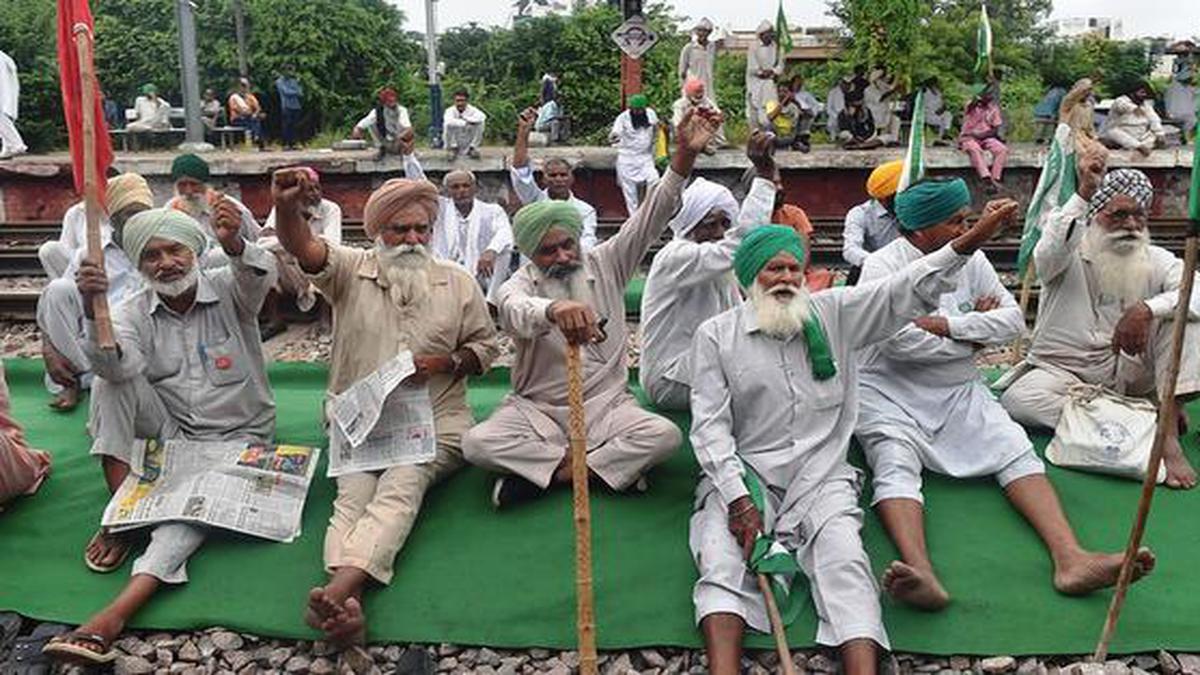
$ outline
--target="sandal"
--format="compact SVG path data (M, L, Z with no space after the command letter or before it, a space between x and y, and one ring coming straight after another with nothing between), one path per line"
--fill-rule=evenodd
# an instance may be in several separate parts
M41 653L57 661L79 665L101 665L110 663L116 660L118 656L117 652L111 649L110 641L99 635L75 630L53 638L42 648Z
M84 556L85 565L92 571L103 574L110 573L120 568L129 556L130 544L127 539L118 534L110 532L107 528L101 527L91 539L85 547ZM93 562L88 556L87 549L100 538L110 539L113 543L109 547L119 546L123 548L115 561L110 565L100 565Z

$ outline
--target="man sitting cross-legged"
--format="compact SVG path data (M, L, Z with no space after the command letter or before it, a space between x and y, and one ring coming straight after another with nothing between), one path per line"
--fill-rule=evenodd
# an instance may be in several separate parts
M933 308L969 258L1015 212L1015 204L984 216L970 231L879 283L808 293L804 285L804 253L801 237L790 227L768 225L747 234L734 255L734 272L751 300L704 322L697 331L692 350L691 439L702 473L688 540L700 574L694 590L695 615L704 636L712 674L725 675L739 672L742 635L747 624L759 631L769 631L768 616L753 572L746 567L760 533L772 537L808 578L818 620L817 642L841 648L845 673L859 675L876 673L878 649L888 648L876 583L860 538L862 511L857 504L861 475L846 459L857 411L856 351L887 337L910 320Z
M859 353L859 419L855 432L873 472L873 503L902 557L890 565L883 577L883 588L896 599L924 610L939 610L951 600L934 571L925 543L921 474L924 468L957 478L993 476L1013 504L1040 534L1052 557L1055 589L1068 594L1084 594L1116 582L1123 555L1087 552L1079 544L1024 430L1011 420L983 382L974 364L975 352L983 346L1009 343L1024 331L1023 314L982 252L975 252L958 276L956 289L941 296L936 312L918 318L889 338ZM886 278L965 232L971 199L964 181L957 179L949 183L927 181L915 184L895 197L902 237L866 257L861 283ZM1154 560L1147 550L1138 557L1138 575L1148 571ZM1011 206L1011 200L994 200L985 207L985 215Z
M194 219L174 209L148 209L129 218L122 233L122 246L144 278L145 287L113 310L113 326L117 347L112 350L99 349L92 314L92 298L107 293L108 278L90 258L80 265L77 282L88 324L85 350L95 375L88 428L94 439L92 454L100 457L108 487L114 493L129 474L136 439L269 442L275 430L275 405L266 375L257 323L258 310L275 280L275 257L239 236L240 218L235 205L219 203L214 220L215 236L230 264L218 269L201 270L198 259L206 244L206 235ZM50 643L44 651L66 661L93 662L115 659L110 647L134 614L164 585L187 582L186 562L207 536L205 527L182 523L155 525L143 555L133 563L131 580L111 603L73 632ZM128 550L128 537L99 533L89 544L84 558L95 571L111 571L121 564Z
M566 358L568 343L581 346L589 470L609 487L620 491L639 483L647 469L666 460L682 441L678 428L667 419L643 410L628 389L627 342L624 290L652 243L658 240L679 206L683 184L697 157L720 124L720 113L701 110L688 114L677 136L678 146L670 168L615 236L589 251L580 253L581 218L577 209L567 201L545 200L524 207L514 218L514 234L519 249L532 259L499 289L498 308L501 327L512 335L517 346L512 376L513 390L488 420L470 430L464 440L464 454L469 462L516 476L501 477L493 488L493 504L499 509L540 494L553 483L570 484L571 475L566 428L568 420ZM601 337L607 321L607 339Z
M390 584L394 560L412 528L428 487L462 467L461 439L473 421L466 399L466 377L483 373L499 353L495 333L481 290L472 275L454 263L433 259L428 248L439 210L438 191L430 182L393 178L370 195L364 210L364 229L375 245L367 250L334 244L312 234L303 217L303 202L310 178L306 171L294 169L277 172L274 181L277 237L331 304L335 325L328 394L335 395L373 373L403 350L412 351L417 371L407 382L427 385L432 404L437 445L435 459L424 463L392 466L380 472L354 472L336 477L338 493L325 539L324 564L331 577L325 586L310 590L306 620L337 645L363 644L367 629L362 608L362 595L368 583Z

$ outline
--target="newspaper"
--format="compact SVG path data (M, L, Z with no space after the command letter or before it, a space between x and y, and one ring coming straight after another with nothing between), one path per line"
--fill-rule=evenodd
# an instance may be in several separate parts
M308 487L314 474L320 449L306 447L242 442L205 442L178 440L145 440L135 445L130 473L105 508L101 525L119 531L166 522L190 522L234 531L279 542L291 542L300 535L302 513Z
M359 447L376 426L387 398L400 383L416 371L411 351L404 350L369 375L356 382L340 394L333 397L330 409L334 423L352 447Z
M393 466L417 464L432 461L436 455L436 440L432 405L427 387L402 385L393 389L386 397L379 413L374 416L377 420L361 444L354 445L335 423L330 429L330 454L327 474L330 478L350 473L382 470Z

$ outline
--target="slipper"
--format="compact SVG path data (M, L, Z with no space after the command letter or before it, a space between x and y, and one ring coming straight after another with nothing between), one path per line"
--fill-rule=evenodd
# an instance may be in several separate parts
M129 555L130 545L128 541L102 527L96 533L89 541L85 549L83 558L86 566L92 571L103 574L110 573L120 568L124 563ZM87 548L100 537L107 537L111 538L118 543L124 546L116 561L109 565L100 565L92 562L88 557L87 552Z
M53 638L42 648L41 652L57 661L80 665L101 665L113 662L117 659L118 655L116 651L112 650L109 641L102 636L75 630ZM78 644L72 644L80 642L92 645L99 648L94 649Z
M49 675L52 669L53 663L42 651L49 641L54 637L69 631L69 627L61 624L42 624L35 628L31 635L18 638L15 643L6 662L0 665L0 671L7 675Z

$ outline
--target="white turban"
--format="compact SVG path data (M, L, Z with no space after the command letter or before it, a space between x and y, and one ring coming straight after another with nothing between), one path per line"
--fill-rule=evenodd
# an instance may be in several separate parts
M698 22L694 28L694 30L702 30L713 31L713 25L709 19L705 17Z
M757 36L765 33L774 29L774 25L768 20L764 19L759 25L755 32Z
M668 224L675 234L675 238L683 238L713 210L724 211L732 223L737 221L740 208L738 203L729 189L717 183L697 177L683 193L681 209Z

